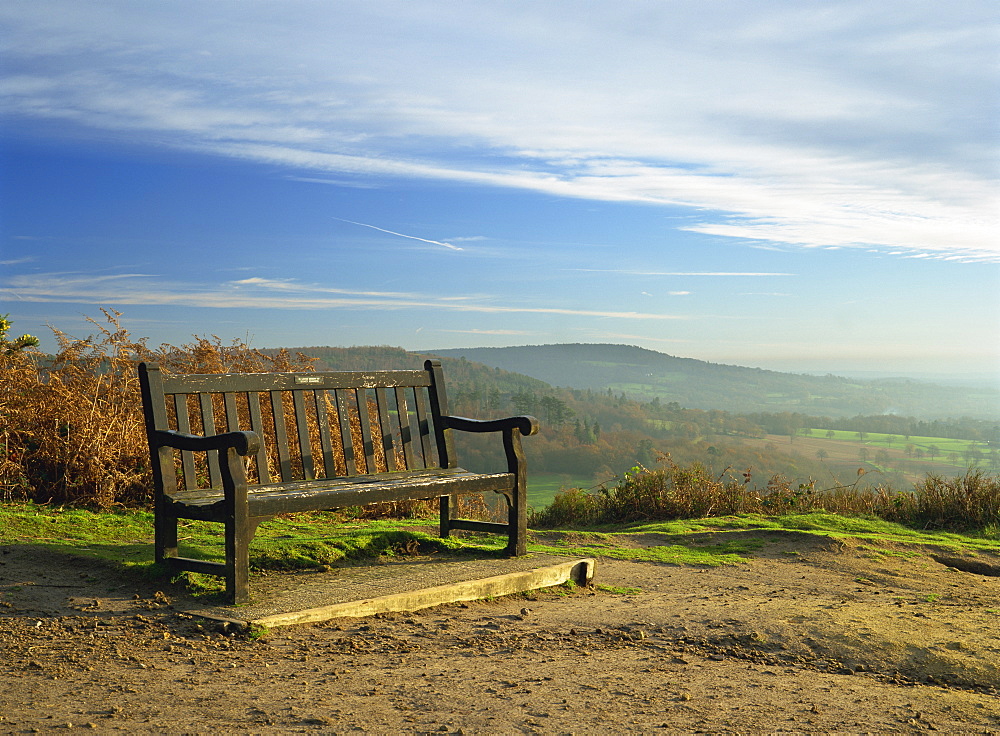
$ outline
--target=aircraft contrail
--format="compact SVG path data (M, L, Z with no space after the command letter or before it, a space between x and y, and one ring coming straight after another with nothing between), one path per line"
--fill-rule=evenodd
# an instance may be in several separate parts
M415 240L441 246L456 251L462 251L463 248L445 242L427 239L404 234L368 224L341 218L334 217L333 219L365 227L401 237Z

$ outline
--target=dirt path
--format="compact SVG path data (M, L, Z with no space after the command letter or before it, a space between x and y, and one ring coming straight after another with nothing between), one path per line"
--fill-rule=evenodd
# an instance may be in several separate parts
M0 546L0 732L22 733L83 728L101 733L496 733L586 734L672 732L891 732L1000 733L1000 577L961 572L934 560L928 550L871 548L792 534L774 534L753 560L738 566L706 569L600 559L597 582L609 590L548 591L525 597L440 607L419 612L280 629L255 640L185 615L178 593L139 579L114 579L98 562ZM981 557L982 572L996 572L1000 560ZM635 546L664 543L648 535L631 539Z

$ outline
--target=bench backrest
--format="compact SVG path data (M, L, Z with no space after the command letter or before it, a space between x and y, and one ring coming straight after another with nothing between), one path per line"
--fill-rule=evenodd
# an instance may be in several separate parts
M420 469L457 467L450 432L439 419L448 412L440 362L427 360L423 370L396 370L359 372L248 373L238 374L164 374L156 364L141 364L140 375L147 432L166 430L209 436L231 431L252 430L261 437L261 448L248 463L248 481L261 484ZM173 463L160 462L163 489L219 488L222 481L215 454L176 451Z

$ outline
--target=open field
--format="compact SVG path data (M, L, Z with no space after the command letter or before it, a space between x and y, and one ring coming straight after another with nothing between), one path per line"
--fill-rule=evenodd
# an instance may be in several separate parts
M900 450L909 457L914 456L920 458L926 457L932 460L938 458L949 461L954 465L963 460L966 467L974 460L989 461L991 450L997 450L989 442L938 437L906 436L872 432L858 432L817 428L809 428L798 431L802 437L821 438L857 443L866 446Z
M528 483L528 502L530 506L536 509L546 506L551 502L559 491L568 488L576 488L589 489L599 485L592 477L575 477L567 474L545 473L530 473Z
M814 429L804 431L793 438L787 435L768 435L763 438L745 438L742 443L765 451L770 447L812 458L819 458L829 467L832 475L842 481L853 480L852 476L862 467L866 472L879 471L902 478L905 484L919 483L929 474L951 477L962 475L971 467L979 467L991 472L996 472L997 455L984 450L986 444L945 438L919 437L865 433L863 442L856 432Z

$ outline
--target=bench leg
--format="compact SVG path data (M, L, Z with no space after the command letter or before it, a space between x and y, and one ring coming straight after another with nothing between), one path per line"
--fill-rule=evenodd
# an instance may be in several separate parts
M249 602L249 546L256 524L252 525L245 505L241 510L238 503L232 515L225 521L226 585L226 594L233 605L241 605Z
M515 484L509 496L508 519L508 538L507 553L512 556L521 556L527 554L527 466L521 444L521 434L516 429L509 429L503 435L504 447L508 462L508 467L515 476Z
M510 501L508 505L508 543L506 549L507 554L511 556L521 556L527 554L526 543L527 539L526 486L519 481L509 497Z
M449 538L451 531L451 521L454 517L454 511L457 506L458 496L441 496L439 500L440 501L439 514L440 538Z
M154 511L154 562L161 562L166 559L178 557L178 544L177 517L166 512L162 499L158 499Z

